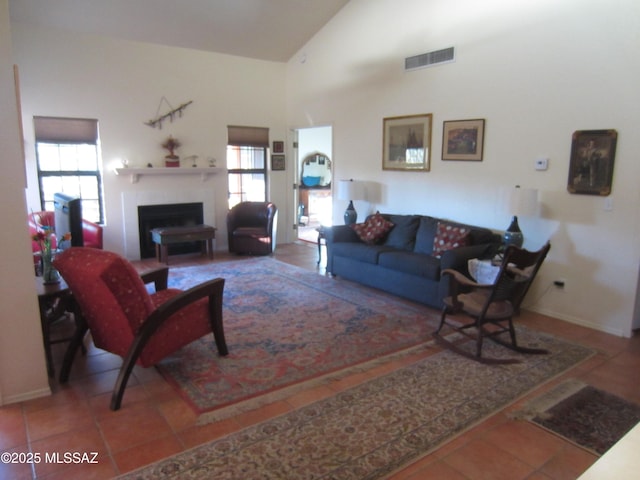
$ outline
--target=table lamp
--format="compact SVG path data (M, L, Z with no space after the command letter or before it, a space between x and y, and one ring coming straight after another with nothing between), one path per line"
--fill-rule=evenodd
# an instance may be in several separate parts
M518 215L523 216L532 216L537 213L538 199L538 190L529 188L522 188L518 185L509 193L509 211L513 216L511 223L504 234L503 239L505 247L511 244L522 247L524 239L522 232L518 224Z
M348 200L349 202L348 206L344 214L344 219L345 225L350 225L356 223L357 219L357 213L352 202L355 200L361 200L365 199L364 190L364 185L360 182L355 181L352 179L347 180L339 180L337 194L339 200Z

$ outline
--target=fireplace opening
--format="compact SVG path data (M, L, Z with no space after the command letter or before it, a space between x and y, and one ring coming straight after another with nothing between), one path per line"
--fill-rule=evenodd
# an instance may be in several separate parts
M151 233L151 229L162 227L193 226L203 224L203 203L180 203L178 204L148 205L138 206L138 220L140 244L140 254L141 258L151 258L155 257L155 245L152 240ZM173 244L169 245L169 254L182 254L199 252L201 248L200 241Z

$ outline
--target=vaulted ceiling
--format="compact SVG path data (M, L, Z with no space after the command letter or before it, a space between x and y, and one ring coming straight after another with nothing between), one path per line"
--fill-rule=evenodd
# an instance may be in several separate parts
M286 62L349 1L347 0L73 0L9 0L10 21L137 41L209 51L271 61Z

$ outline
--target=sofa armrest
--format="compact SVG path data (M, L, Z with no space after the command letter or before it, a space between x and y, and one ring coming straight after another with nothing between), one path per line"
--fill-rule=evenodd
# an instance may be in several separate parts
M326 227L325 226L324 231L327 244L337 242L362 242L356 233L350 226L346 225L336 225L338 226Z
M327 264L326 271L333 273L333 261L334 255L333 248L336 243L363 243L354 230L349 225L338 225L330 227L324 227L324 234L326 242L327 260Z

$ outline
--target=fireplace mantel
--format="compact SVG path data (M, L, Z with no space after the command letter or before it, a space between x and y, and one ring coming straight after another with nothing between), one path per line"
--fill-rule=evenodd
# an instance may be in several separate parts
M146 168L116 168L114 172L118 175L130 175L130 183L138 183L140 176L147 175L166 175L170 176L185 175L199 175L203 183L209 175L214 175L222 172L226 172L226 169L215 167L148 167Z

